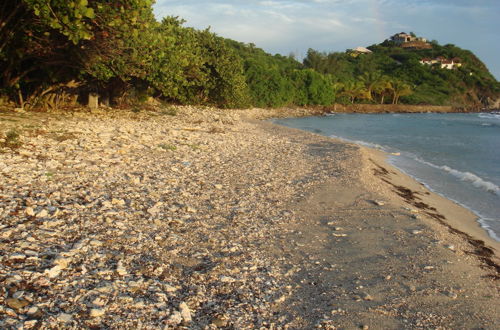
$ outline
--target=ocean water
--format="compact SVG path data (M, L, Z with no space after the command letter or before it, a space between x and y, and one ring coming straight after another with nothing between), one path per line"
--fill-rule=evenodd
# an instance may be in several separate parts
M321 117L278 119L272 121L277 124L309 131L393 153L399 153L399 156L390 156L389 162L424 184L430 189L472 210L478 217L479 224L496 240L500 242L500 112L494 113L456 114L333 114Z

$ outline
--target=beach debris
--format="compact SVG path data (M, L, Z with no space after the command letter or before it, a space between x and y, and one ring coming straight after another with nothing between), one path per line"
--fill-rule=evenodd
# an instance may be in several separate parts
M367 301L371 301L375 299L369 294L367 293L362 293L361 295L363 299L363 300Z
M378 206L382 206L386 205L386 202L385 201L377 200L372 200L371 202L376 205Z
M90 310L90 316L94 318L96 318L101 317L105 315L105 310L101 308L94 308Z
M70 323L73 319L72 315L65 313L60 313L59 315L58 313L57 319L59 322L66 323Z
M343 233L333 233L331 234L335 237L347 237L347 234Z
M21 309L29 305L29 303L28 301L23 299L10 298L5 300L6 304L6 305L11 308L16 310Z
M456 292L450 291L445 294L452 299L456 299L458 298L458 294Z
M451 244L449 244L445 245L446 248L452 251L456 251L456 249L455 245Z
M179 306L181 316L185 324L186 323L190 323L192 322L191 311L188 306L185 302L181 302Z

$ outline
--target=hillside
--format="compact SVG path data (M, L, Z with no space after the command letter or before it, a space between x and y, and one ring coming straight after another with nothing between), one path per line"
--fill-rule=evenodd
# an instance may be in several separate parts
M419 104L448 105L456 107L483 107L500 97L500 85L488 70L484 63L471 52L450 44L441 45L435 41L426 44L432 47L423 49L403 47L392 41L386 39L383 43L366 47L370 52L347 51L343 52L321 53L310 49L304 61L305 67L312 68L324 74L333 74L345 87L343 92L347 95L352 94L357 95L352 100L359 103L388 103L387 94L392 94L387 91L388 83L392 83L392 88L397 83L405 85L406 91L400 97L399 102L407 104Z

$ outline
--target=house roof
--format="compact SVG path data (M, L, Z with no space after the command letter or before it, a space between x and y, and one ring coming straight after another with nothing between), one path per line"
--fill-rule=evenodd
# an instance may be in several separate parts
M353 51L363 53L372 53L372 51L364 47L363 47L359 46L361 47L355 47L357 48L353 49Z

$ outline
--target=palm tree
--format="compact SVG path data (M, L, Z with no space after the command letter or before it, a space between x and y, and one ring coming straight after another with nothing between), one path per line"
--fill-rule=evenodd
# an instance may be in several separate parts
M412 92L410 85L400 80L394 80L392 83L393 91L393 95L392 104L398 104L399 100L400 97L403 96L410 95Z
M377 85L382 83L385 77L382 75L380 71L374 71L372 72L365 72L361 75L359 76L359 80L364 83L365 86L367 91L367 99L372 101L374 97L373 92L374 94L376 87L377 89Z
M380 98L380 104L384 104L385 97L391 95L393 95L393 87L392 82L390 78L386 76L382 76L382 79L377 82L373 87L373 92L374 94L378 94Z
M348 97L353 105L355 101L357 99L367 99L368 97L368 92L365 88L364 84L360 81L348 81L343 84L342 91L339 95Z

